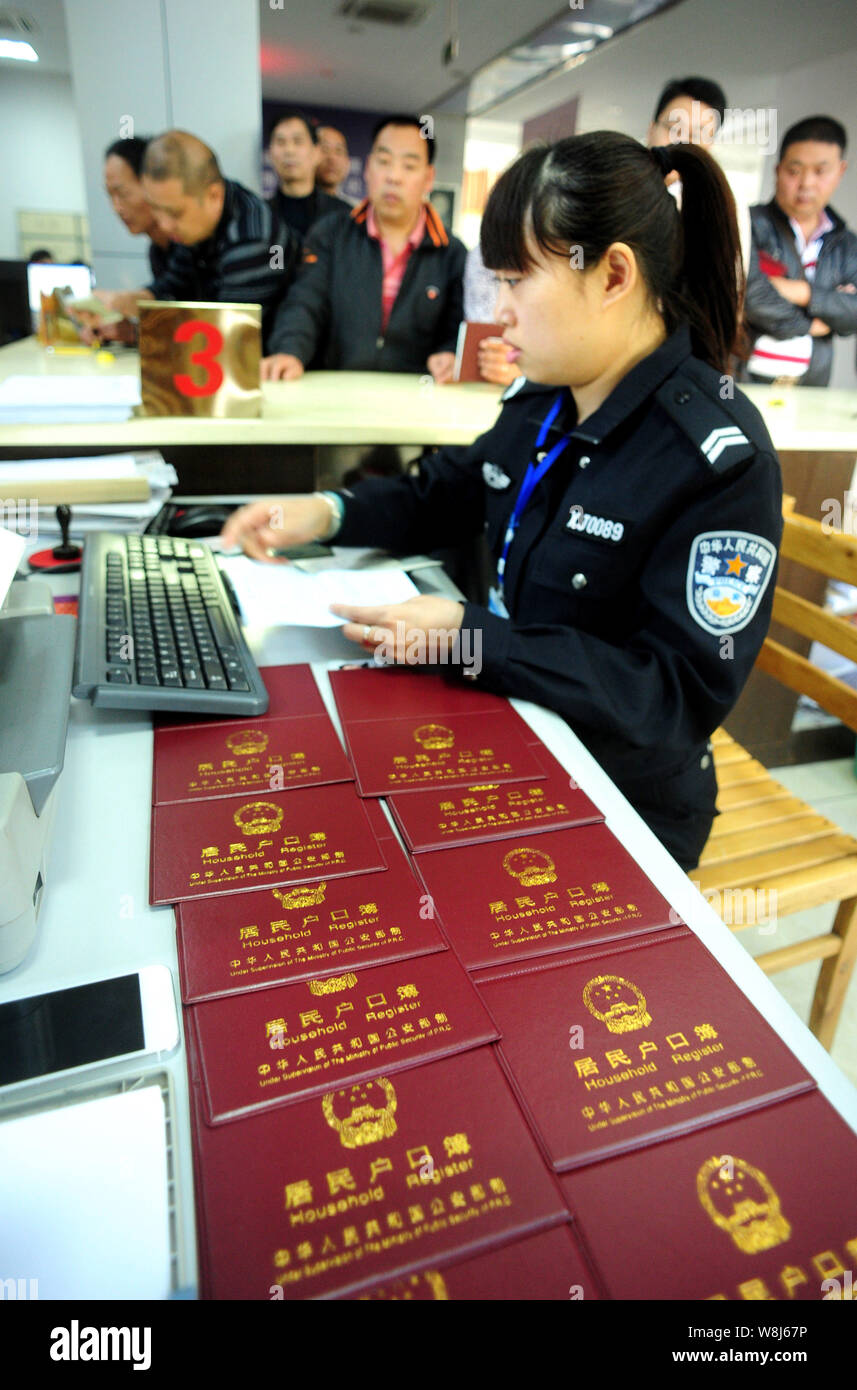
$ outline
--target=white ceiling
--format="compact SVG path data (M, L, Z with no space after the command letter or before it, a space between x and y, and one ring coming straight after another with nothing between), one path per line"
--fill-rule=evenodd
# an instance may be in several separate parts
M9 71L60 74L69 74L69 57L65 21L65 14L62 0L0 0L0 10L19 12L34 20L38 26L38 32L28 39L38 54L39 63L27 63L16 60L0 60L0 78ZM15 33L14 37L26 37Z
M440 58L446 38L448 0L426 0L428 11L422 22L398 28L348 20L337 13L342 0L283 0L283 9L272 9L270 0L245 0L259 5L262 42L262 95L283 100L374 109L427 109L477 68L561 14L569 14L554 0L458 0L461 53L450 68ZM695 70L741 78L742 94L726 92L731 102L749 104L752 82L857 45L857 6L853 0L686 0L599 47L576 72L588 87L587 125L613 125L616 117L616 74L627 64L629 78L639 70L652 71L655 86L661 73ZM63 0L0 0L0 8L20 9L40 25L34 44L41 60L36 65L0 61L0 76L11 69L41 73L69 73ZM521 121L573 96L574 72L544 80L491 112L498 120ZM599 99L592 91L593 80L609 60L612 90Z
M357 108L423 111L485 63L532 31L549 23L559 13L570 13L554 0L458 0L460 43L459 58L450 66L443 65L442 54L447 37L448 0L424 0L428 10L420 22L399 27L354 21L338 13L343 0L284 0L284 9L272 9L268 0L259 0L262 47L262 89L265 98Z
M857 4L852 0L715 0L686 0L680 5L603 44L573 72L545 79L538 86L493 108L490 117L506 121L524 121L570 99L578 88L586 91L585 124L587 129L611 128L632 129L622 118L626 95L639 85L642 73L653 104L661 87L669 78L699 72L722 81L729 105L747 107L762 104L755 93L766 81L789 70L857 46ZM819 106L818 93L813 93L809 104ZM645 129L633 132L644 139Z

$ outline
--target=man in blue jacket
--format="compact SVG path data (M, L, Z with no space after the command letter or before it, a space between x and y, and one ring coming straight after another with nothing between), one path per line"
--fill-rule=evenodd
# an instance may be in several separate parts
M462 277L466 252L463 244L450 234L427 199L434 181L434 142L416 116L385 116L376 126L365 172L369 196L347 216L325 216L310 229L305 243L301 270L275 321L262 367L263 380L296 380L309 365L332 369L430 373L438 383L451 380L458 328L462 317Z
M857 237L828 203L845 170L846 131L837 120L824 116L806 118L790 128L783 138L776 173L776 191L771 203L751 207L752 243L744 313L755 342L747 367L752 381L792 376L805 385L826 386L830 381L834 335L846 336L857 332Z

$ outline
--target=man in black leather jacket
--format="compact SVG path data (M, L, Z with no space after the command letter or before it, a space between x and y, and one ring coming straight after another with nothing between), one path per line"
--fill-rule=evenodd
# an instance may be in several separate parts
M795 376L803 385L826 386L830 380L834 335L857 334L857 237L828 203L845 170L846 133L840 123L828 117L809 117L792 126L783 138L776 173L776 193L770 203L751 208L752 242L744 313L755 342L748 366L749 378L756 381Z

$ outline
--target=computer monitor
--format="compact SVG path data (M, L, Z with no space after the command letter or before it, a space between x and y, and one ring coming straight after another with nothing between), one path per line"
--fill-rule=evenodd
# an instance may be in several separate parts
M0 347L30 335L33 331L28 292L27 261L0 260Z
M93 287L93 275L88 266L77 264L34 263L27 266L29 305L33 314L39 314L41 307L40 294L48 295L57 288L70 290L70 298L82 298L90 295Z

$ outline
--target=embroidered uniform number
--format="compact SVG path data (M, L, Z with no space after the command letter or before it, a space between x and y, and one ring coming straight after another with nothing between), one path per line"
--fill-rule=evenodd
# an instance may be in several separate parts
M224 375L222 367L216 359L223 346L223 337L219 329L209 323L198 320L190 320L181 324L175 331L173 341L177 343L188 343L199 333L206 339L206 345L190 353L190 364L204 369L206 377L200 385L188 374L175 374L173 380L176 388L183 396L202 397L213 395L222 384Z
M624 523L587 513L581 507L572 507L567 525L567 529L581 533L597 536L615 542L621 541L624 532Z

